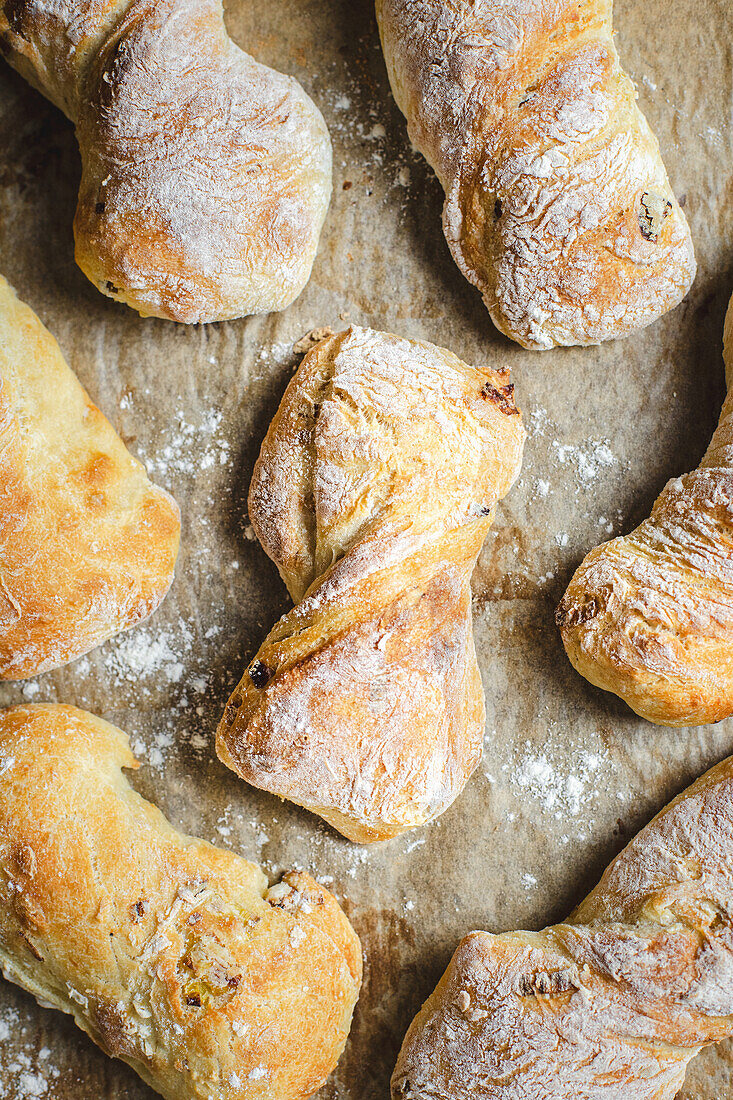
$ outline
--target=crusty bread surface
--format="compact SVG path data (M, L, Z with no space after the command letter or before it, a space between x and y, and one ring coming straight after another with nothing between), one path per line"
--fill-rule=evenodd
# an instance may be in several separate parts
M119 631L141 622L159 606L172 582L180 535L180 511L170 495L150 482L142 465L132 457L111 425L92 402L65 361L58 344L31 309L20 301L8 283L0 276L0 679L24 679L71 661Z
M484 701L472 636L470 575L499 501L519 473L525 433L507 374L471 367L443 348L353 327L320 343L306 356L289 386L265 439L249 491L249 517L261 543L278 568L296 604L273 628L233 693L217 732L219 757L250 783L309 808L355 841L383 840L435 818L457 797L480 758L484 723Z
M260 868L232 853L180 833L131 787L120 769L137 767L125 734L106 722L71 706L31 705L0 711L0 965L5 976L31 992L42 1004L72 1014L77 1024L108 1054L122 1059L167 1100L301 1100L319 1088L335 1065L346 1040L361 978L360 941L333 897L307 874L290 872L272 888Z
M538 932L470 933L459 946L443 978L409 1028L392 1079L392 1100L643 1100L671 1100L682 1085L687 1065L702 1047L733 1035L733 761L731 757L711 770L661 812L610 865L598 886L566 922Z
M586 345L625 335L652 322L684 298L695 274L695 262L688 226L668 180L656 138L637 105L635 86L623 70L613 41L612 0L379 0L376 5L385 58L396 102L407 119L410 138L434 168L446 193L443 221L446 238L460 270L480 290L496 327L527 348L546 349L558 345Z
M620 696L641 716L653 722L673 726L689 726L718 721L733 714L733 390L729 389L716 431L698 469L669 481L654 505L650 517L628 535L619 537L591 551L576 571L558 609L557 619L568 656L576 669L593 684ZM730 386L733 369L733 308L730 304L725 327L726 375Z
M255 61L232 42L224 28L222 0L16 0L0 7L0 51L16 69L63 110L75 124L82 158L82 178L74 226L77 263L100 291L148 315L189 323L208 322L283 309L299 295L309 277L331 193L331 146L321 113L296 81Z

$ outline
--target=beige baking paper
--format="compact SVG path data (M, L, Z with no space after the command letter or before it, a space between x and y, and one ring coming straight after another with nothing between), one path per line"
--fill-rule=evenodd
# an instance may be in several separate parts
M143 766L133 783L180 827L258 860L273 877L291 866L307 868L337 892L363 940L366 977L348 1048L321 1100L383 1100L404 1029L446 965L459 938L471 929L539 928L568 914L624 843L664 804L711 764L733 751L733 721L690 731L654 728L577 676L565 658L552 616L573 568L591 546L638 523L667 479L696 466L716 422L724 389L720 349L724 309L733 288L733 9L730 0L617 0L618 47L663 150L670 177L690 219L699 263L696 285L684 305L641 334L594 349L528 353L497 334L476 293L451 263L440 225L441 190L431 171L411 149L388 86L370 0L230 0L227 19L233 38L259 59L298 78L324 111L334 143L334 195L311 284L285 314L192 328L146 319L99 295L74 264L71 227L80 168L73 130L57 111L0 62L0 269L56 335L79 377L156 481L173 491L183 511L183 544L173 591L154 618L59 672L0 688L0 703L59 700L88 708L128 730ZM295 363L291 344L312 327L352 322L446 345L470 362L511 368L530 435L522 477L499 510L474 576L475 629L488 712L484 759L461 798L436 824L377 847L355 847L306 812L248 787L216 761L213 733L230 688L289 599L248 525L245 495L260 443ZM73 1024L7 983L0 983L0 1100L151 1100L153 1095L123 1064L107 1059ZM703 1053L690 1066L684 1100L733 1098L733 1043Z

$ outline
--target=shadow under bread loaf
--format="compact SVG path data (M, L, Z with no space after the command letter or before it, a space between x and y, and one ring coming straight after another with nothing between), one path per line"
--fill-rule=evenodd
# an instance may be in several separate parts
M695 263L688 225L670 186L655 137L637 105L634 85L622 69L612 36L612 0L377 0L376 8L387 67L394 96L407 121L410 138L435 170L446 193L443 217L444 232L455 261L467 279L479 289L497 328L527 348L545 349L558 345L586 345L625 335L652 322L681 301L694 278Z
M44 1005L64 1010L107 1054L122 1059L167 1100L300 1100L318 1089L335 1066L345 1044L362 976L359 940L333 897L307 874L290 871L272 888L260 868L232 853L180 833L130 786L120 770L137 766L124 733L103 721L74 707L37 705L0 710L0 966L5 976L32 993Z
M539 932L471 933L460 944L444 976L408 1030L392 1079L393 1100L568 1100L672 1100L683 1083L687 1064L703 1047L733 1035L733 757L708 772L664 809L613 861L596 888L565 922Z
M468 366L444 348L353 327L318 344L305 358L288 387L262 447L249 493L249 518L266 552L276 564L296 606L275 625L230 698L217 733L217 750L222 761L251 783L314 811L353 841L383 840L436 818L458 796L480 758L484 725L484 701L472 634L470 576L499 501L519 474L525 434L507 374Z
M655 503L649 518L627 536L616 538L590 552L575 573L556 613L567 654L576 669L593 684L620 695L640 716L657 723L673 726L701 725L733 715L733 388L729 388L715 433L698 469L670 481ZM727 383L731 387L733 367L733 302L727 313L724 339Z
M160 605L172 582L180 535L180 514L174 499L151 483L142 464L133 458L108 421L94 405L66 363L57 342L27 305L21 303L8 283L0 275L0 679L22 679L72 661L117 632L140 623Z
M261 65L232 42L224 28L222 0L7 0L0 4L0 52L27 79L66 113L75 125L82 158L82 178L74 226L77 264L102 293L124 302L143 314L189 323L208 322L283 309L297 297L308 280L331 193L331 147L322 114L295 80Z

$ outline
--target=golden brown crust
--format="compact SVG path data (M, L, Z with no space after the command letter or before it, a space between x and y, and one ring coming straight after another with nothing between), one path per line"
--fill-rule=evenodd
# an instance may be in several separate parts
M0 48L14 66L76 122L83 172L75 223L76 262L103 293L129 304L141 313L188 323L214 321L286 308L308 281L331 191L331 155L328 134L320 113L295 80L268 69L237 48L225 32L221 0L84 0L81 4L58 0L8 0L0 9Z
M136 766L124 733L95 717L70 706L24 706L0 712L0 964L6 977L28 989L43 1003L67 1012L108 1054L123 1059L168 1100L299 1100L317 1090L335 1065L345 1043L362 975L359 941L333 897L306 874L291 872L270 890L261 869L238 856L177 832L156 809L133 791L120 770Z
M525 1100L529 1097L550 1100L671 1100L682 1084L687 1064L701 1047L733 1034L733 757L715 767L662 811L610 865L599 885L565 923L538 932L472 933L460 944L442 980L408 1030L392 1081L393 1100Z
M527 348L545 349L555 345L590 344L626 334L653 321L685 297L696 268L688 226L672 192L654 136L638 108L633 84L623 71L612 39L611 0L377 0L377 15L394 96L407 119L410 137L435 169L445 190L444 230L455 259L465 276L480 289L496 326Z
M714 722L733 714L733 400L730 392L723 406L718 427L698 469L668 483L652 509L651 515L635 531L592 550L577 570L558 609L557 617L565 647L575 668L593 684L620 695L642 718L676 727ZM726 361L728 373L733 363L733 307L726 322Z
M0 679L22 679L73 660L115 633L139 623L157 608L171 585L179 541L180 519L177 503L164 491L152 485L140 463L133 459L105 417L95 407L64 360L57 343L30 308L19 301L11 287L0 276Z
M249 495L249 517L267 553L276 563L297 605L271 631L229 701L216 738L220 758L248 781L315 811L353 840L382 840L435 818L458 796L479 759L484 723L483 695L473 647L469 578L496 505L518 474L525 434L506 375L469 367L444 349L354 327L317 345L306 357L287 390L262 447Z

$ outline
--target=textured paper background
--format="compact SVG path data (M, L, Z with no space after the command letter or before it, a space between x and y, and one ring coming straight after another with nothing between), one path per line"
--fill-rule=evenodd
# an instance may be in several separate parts
M172 593L153 620L57 673L0 689L0 704L58 699L91 709L127 729L143 765L133 782L181 827L261 861L272 876L291 866L304 866L332 883L363 939L367 972L349 1047L322 1100L383 1100L404 1029L446 964L459 938L470 929L538 928L567 914L630 836L706 767L733 751L733 723L682 731L658 729L634 717L621 702L592 689L568 666L552 617L571 571L589 547L638 523L667 479L696 465L717 420L723 389L720 347L724 309L733 286L733 13L729 0L679 0L673 5L617 0L618 42L691 223L700 269L693 291L683 306L641 335L596 349L530 354L498 336L479 299L451 263L440 229L441 188L411 148L388 88L370 0L230 0L227 21L234 39L265 62L297 76L321 107L331 129L335 154L334 198L310 286L284 314L192 329L138 316L99 295L73 264L71 227L80 164L71 125L5 66L0 67L0 268L54 332L82 380L128 443L183 506L183 547ZM511 367L530 434L522 478L498 512L474 577L477 646L486 692L488 717L484 760L462 797L437 824L380 847L356 848L306 813L246 786L216 761L212 734L229 690L288 599L273 567L247 533L246 494L254 458L293 366L291 343L313 326L343 328L348 320L444 344L471 362ZM72 1024L6 983L0 983L0 1099L150 1100L151 1094L127 1068L104 1057ZM692 1062L684 1100L722 1100L733 1095L733 1045L725 1044Z

